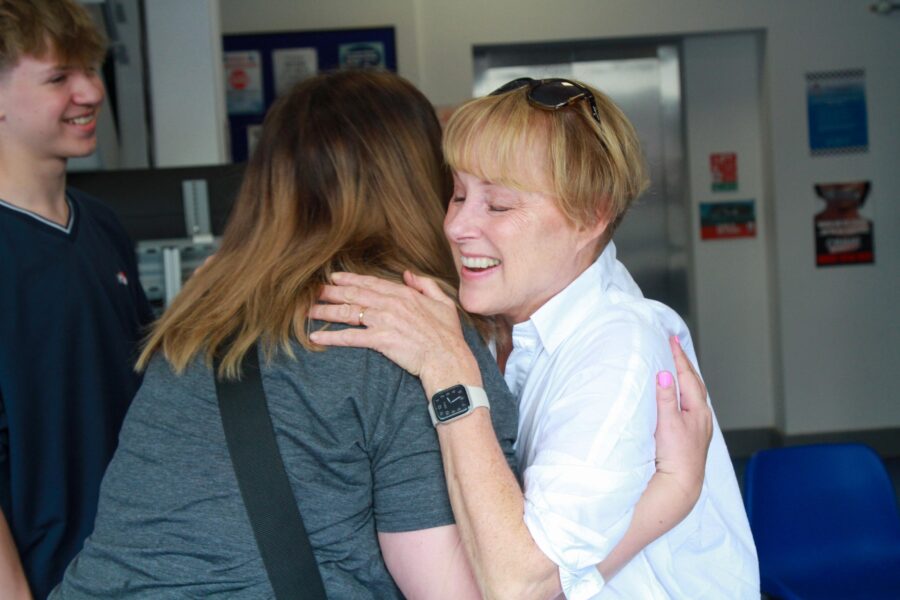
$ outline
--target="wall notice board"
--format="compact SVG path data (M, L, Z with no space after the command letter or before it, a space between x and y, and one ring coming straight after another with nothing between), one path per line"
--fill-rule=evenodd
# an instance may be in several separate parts
M379 68L396 71L395 33L393 26L346 30L294 32L273 32L250 34L233 34L223 36L226 99L230 132L231 157L234 162L246 161L257 139L265 113L278 95L290 88L293 84L319 72L343 68Z

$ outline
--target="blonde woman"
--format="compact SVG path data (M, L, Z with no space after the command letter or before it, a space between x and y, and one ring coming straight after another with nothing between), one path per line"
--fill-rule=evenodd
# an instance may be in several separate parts
M520 79L463 106L449 121L443 148L456 180L444 224L460 277L459 301L469 313L494 316L511 327L511 343L498 345L498 360L519 403L520 418L516 452L522 475L520 487L490 429L489 412L477 407L435 421L457 524L486 598L548 598L562 591L568 598L760 598L755 550L732 467L716 423L698 502L683 521L645 548L620 571L616 546L649 516L669 523L669 504L683 497L681 486L654 475L656 411L654 373L674 368L668 339L676 337L695 363L689 332L677 314L660 303L646 299L616 256L613 231L647 183L637 136L622 112L602 93L576 81ZM332 305L314 307L314 316L343 322L359 307L365 307L365 328L315 332L315 343L376 348L419 377L433 407L446 405L447 390L476 390L483 385L475 358L463 342L454 303L431 279L408 273L402 285L356 274L336 274L322 293L325 301L352 304L349 312ZM647 487L652 477L664 485Z

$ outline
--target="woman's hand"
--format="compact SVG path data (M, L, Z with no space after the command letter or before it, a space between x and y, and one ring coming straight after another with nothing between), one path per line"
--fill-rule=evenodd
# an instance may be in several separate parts
M655 435L657 473L664 473L673 478L691 501L691 507L699 497L705 473L706 459L713 431L711 410L707 402L707 392L705 386L679 344L677 337L673 336L670 340L670 346L674 357L681 398L680 407L676 397L676 388L670 373L663 371L657 377L658 422Z
M369 348L378 351L412 374L420 377L428 397L440 390L460 383L478 386L482 385L477 363L463 336L456 305L430 278L414 275L407 271L402 285L375 277L344 273L332 274L332 285L324 285L319 298L326 303L311 306L309 316L316 319L359 326L340 330L312 332L310 339L316 344Z
M638 502L630 525L624 537L597 567L603 577L607 582L645 547L680 523L694 507L700 495L705 474L706 458L712 434L712 413L706 401L707 395L706 388L679 344L677 337L673 336L669 342L674 357L681 398L680 410L672 374L665 371L658 373L656 386L658 415L656 434L656 470Z

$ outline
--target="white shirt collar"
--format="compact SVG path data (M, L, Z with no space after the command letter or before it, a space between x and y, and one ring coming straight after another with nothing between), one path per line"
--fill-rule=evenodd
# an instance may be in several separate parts
M513 326L513 345L517 348L532 348L538 339L548 353L553 354L558 346L574 332L582 321L584 312L588 310L596 310L596 297L588 293L589 290L601 290L605 293L617 275L623 275L628 278L620 283L629 288L628 292L640 294L639 289L616 258L616 248L611 240L597 260L565 288L549 300L534 313L528 321Z

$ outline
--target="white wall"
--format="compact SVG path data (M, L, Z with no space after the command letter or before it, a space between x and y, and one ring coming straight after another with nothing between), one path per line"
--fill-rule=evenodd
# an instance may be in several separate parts
M220 20L218 0L153 0L144 3L153 137L153 164L162 167L221 164L226 162L224 90Z
M900 67L900 14L882 18L865 12L866 2L829 2L826 10L815 10L815 2L799 2L782 23L771 25L768 47L773 173L776 201L776 246L778 250L778 285L782 327L779 333L783 355L786 430L796 432L895 427L900 423L900 408L893 382L894 372L900 368L900 237L896 231L900 221ZM804 74L808 71L865 67L870 146L868 154L812 158L808 155ZM813 183L868 179L874 185L867 201L875 218L875 265L814 269L812 214L822 208L812 192Z
M751 33L690 36L683 42L683 96L688 169L690 220L693 244L694 296L701 364L722 428L751 428L766 427L778 422L776 416L780 395L775 385L773 351L776 345L768 296L770 292L766 238L771 235L765 218L771 210L771 198L766 192L761 158L760 69L758 35ZM755 200L757 227L756 238L700 241L699 206L703 201ZM733 192L712 193L709 155L716 152L736 152L738 162L738 189Z
M686 90L691 202L702 201L709 150L738 149L742 190L756 198L760 233L756 240L700 244L694 231L694 296L698 304L698 339L704 369L724 428L775 426L790 434L900 426L900 403L893 397L891 377L900 364L900 326L896 308L900 303L900 238L894 230L900 223L900 118L900 77L896 77L900 47L900 15L876 16L866 10L872 0L659 0L455 0L315 1L277 0L251 4L242 0L220 0L223 32L339 28L393 24L397 30L399 72L421 87L436 105L452 104L469 98L472 87L472 45L487 43L672 36L691 36L685 46ZM866 68L870 139L870 153L832 158L811 158L807 149L805 72L859 67ZM874 185L868 201L874 209L876 265L824 269L814 267L813 215L818 209L812 187L815 182L869 179ZM754 83L757 72L723 34L738 31L764 31L764 61L761 81ZM723 111L714 94L729 102L733 112ZM762 89L761 103L753 106L754 89ZM751 131L757 121L763 122L757 136ZM701 34L716 34L708 40L693 37Z

